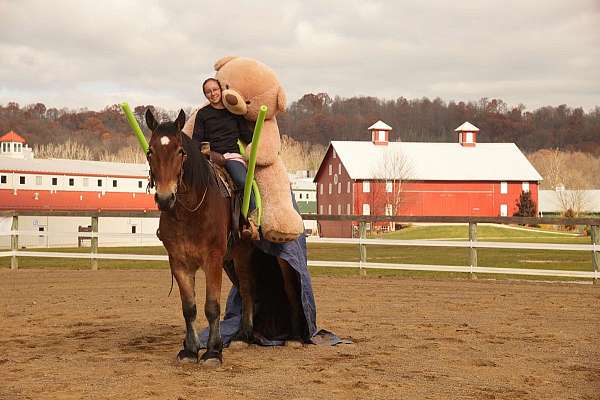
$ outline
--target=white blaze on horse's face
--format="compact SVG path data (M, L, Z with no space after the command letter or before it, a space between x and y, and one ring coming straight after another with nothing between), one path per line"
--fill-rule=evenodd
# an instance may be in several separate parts
M168 145L170 143L170 139L166 136L162 136L160 140L160 143L164 146Z

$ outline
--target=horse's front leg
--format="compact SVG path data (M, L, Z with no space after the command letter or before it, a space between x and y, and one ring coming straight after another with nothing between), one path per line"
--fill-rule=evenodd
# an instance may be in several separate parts
M222 354L223 344L220 331L220 299L222 280L222 275L223 255L211 255L208 259L205 267L206 289L205 314L209 324L209 335L206 352L200 358L206 366L215 367L221 366L222 361Z
M195 297L195 271L191 271L180 264L176 264L172 266L172 272L177 282L179 288L182 305L182 310L186 325L186 334L182 349L177 356L178 361L183 362L197 362L198 358L198 352L200 347L195 327L195 322L197 313Z

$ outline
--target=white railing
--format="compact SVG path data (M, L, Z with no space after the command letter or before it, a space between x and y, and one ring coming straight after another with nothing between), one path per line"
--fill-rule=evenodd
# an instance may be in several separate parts
M308 265L332 268L358 268L363 275L367 269L377 269L446 272L456 272L474 274L495 274L562 277L593 279L595 284L600 278L598 267L599 263L598 227L600 219L594 218L564 219L558 218L481 218L459 217L388 217L302 215L306 219L313 219L347 221L359 221L361 238L325 238L307 237L307 243L330 244L354 244L360 248L360 261L340 261L308 260ZM0 257L11 257L11 269L18 269L18 257L27 257L89 259L93 270L98 268L97 260L169 261L167 255L122 254L98 253L98 237L115 234L98 234L98 217L157 217L159 213L90 213L81 212L73 213L30 213L0 212L0 216L10 215L12 219L12 230L0 234L0 236L11 236L11 249L7 251L0 251ZM50 232L23 231L18 229L18 215L85 216L91 217L92 232L75 232L76 235L84 235L91 240L90 252L69 252L27 251L18 248L19 236L38 235L51 235ZM476 227L479 221L499 223L550 223L566 225L579 224L589 225L591 232L591 244L529 243L499 242L477 242ZM584 251L591 253L591 271L558 270L515 268L502 268L479 266L477 262L477 248L534 250ZM366 222L391 222L460 222L469 224L469 241L437 240L404 240L370 239L366 238ZM470 249L470 266L461 266L414 264L400 264L368 262L366 249L368 245L389 246L451 247ZM125 237L131 234L117 233Z

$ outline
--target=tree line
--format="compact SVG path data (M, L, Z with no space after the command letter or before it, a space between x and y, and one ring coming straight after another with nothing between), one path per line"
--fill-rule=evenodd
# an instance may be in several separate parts
M542 149L555 149L600 154L600 106L587 113L581 108L572 108L566 105L542 107L528 112L522 104L511 108L503 100L483 98L476 102L446 102L438 98L431 100L427 98L409 100L403 97L391 100L386 100L373 97L332 98L326 93L305 95L290 105L286 113L279 117L280 130L297 140L325 144L332 140L369 140L367 128L378 120L382 120L393 128L391 140L410 142L457 142L457 135L453 130L467 120L481 129L478 142L515 142L523 152L532 152Z

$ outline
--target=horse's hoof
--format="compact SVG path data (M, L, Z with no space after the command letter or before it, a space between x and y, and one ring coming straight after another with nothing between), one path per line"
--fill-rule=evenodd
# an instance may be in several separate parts
M198 358L196 353L190 351L185 349L183 349L178 353L177 357L177 361L180 363L196 363L198 362Z
M285 342L285 346L288 347L295 348L299 348L303 347L303 342L299 340L288 340Z
M230 349L245 349L249 347L249 343L239 340L235 340L230 343L229 346Z
M206 367L211 368L218 368L222 365L222 361L220 359L216 358L211 358L201 361L201 364Z

